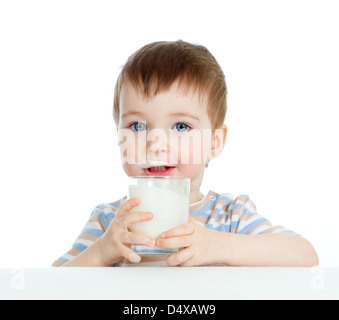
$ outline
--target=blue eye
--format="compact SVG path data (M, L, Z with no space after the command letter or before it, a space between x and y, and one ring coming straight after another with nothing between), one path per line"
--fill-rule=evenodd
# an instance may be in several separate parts
M146 127L145 123L141 122L134 122L136 123L132 123L130 126L130 127L132 130L137 132L142 131L146 129Z
M188 131L192 128L191 127L184 123L178 123L176 124L175 124L174 128L179 132L183 132Z

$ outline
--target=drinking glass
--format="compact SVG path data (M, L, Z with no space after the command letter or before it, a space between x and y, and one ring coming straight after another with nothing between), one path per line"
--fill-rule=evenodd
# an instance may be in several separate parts
M137 176L135 177L129 177L129 199L134 198L140 198L141 202L138 206L132 209L131 212L138 212L145 211L153 213L153 219L149 221L145 221L134 224L130 226L130 231L146 235L156 239L160 238L161 233L188 222L189 216L190 179L182 177L162 176ZM141 245L131 245L131 248L137 253L141 255L156 254L170 254L178 251L179 249L174 249L160 248L156 246L152 247Z

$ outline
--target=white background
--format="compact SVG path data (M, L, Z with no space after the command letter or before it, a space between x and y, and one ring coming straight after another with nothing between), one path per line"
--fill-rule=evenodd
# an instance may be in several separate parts
M309 239L319 254L321 266L339 266L338 140L339 98L338 32L339 28L337 1L271 1L97 1L31 1L0 0L0 263L0 267L46 267L69 249L95 206L104 202L112 202L126 195L127 179L120 165L116 133L112 116L113 90L119 69L133 52L149 42L180 39L206 46L216 58L225 72L229 92L226 122L229 132L224 153L209 164L201 191L231 192L234 196L247 193L257 205L258 212L275 224L282 224Z

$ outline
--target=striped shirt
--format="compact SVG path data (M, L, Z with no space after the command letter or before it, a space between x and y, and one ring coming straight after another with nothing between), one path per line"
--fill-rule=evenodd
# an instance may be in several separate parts
M190 214L198 224L210 229L221 232L253 235L257 235L271 233L293 233L293 231L287 229L282 226L274 226L265 218L258 214L255 205L247 195L240 195L234 199L230 193L219 194L213 191L209 191L201 200L190 205ZM69 261L93 244L97 239L103 235L122 204L128 199L124 197L115 202L98 205L93 211L88 221L80 234L73 244L72 249L55 261L52 266L60 266ZM115 267L119 266L152 265L166 266L165 261L166 257L157 255L142 256L141 262L137 264L130 263L125 259L113 265Z

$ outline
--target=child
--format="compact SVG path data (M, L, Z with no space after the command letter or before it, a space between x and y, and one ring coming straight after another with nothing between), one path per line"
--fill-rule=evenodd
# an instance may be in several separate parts
M163 175L188 177L191 182L190 205L190 218L189 222L162 233L159 239L153 239L144 235L130 232L129 227L135 223L152 219L152 212L130 212L132 208L137 207L141 200L137 198L129 199L125 197L115 202L97 206L71 250L56 261L52 266L105 266L152 265L189 266L212 265L247 266L314 266L318 264L318 257L311 244L305 239L281 226L272 226L269 221L259 215L253 202L244 194L233 199L229 193L219 194L210 190L205 196L199 191L205 170L211 160L219 155L224 148L227 132L224 122L226 111L226 85L224 75L216 60L205 47L181 41L173 42L156 42L145 46L129 57L118 78L115 89L113 114L119 137L123 169L128 176ZM182 248L175 253L167 256L140 256L130 248L131 243L148 246L151 250L155 245L161 248Z

